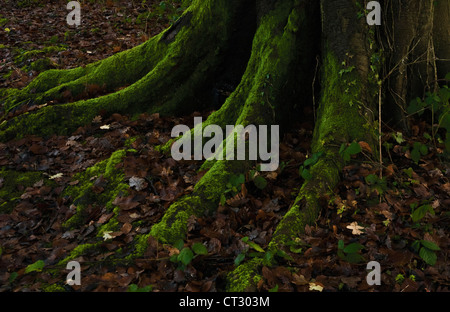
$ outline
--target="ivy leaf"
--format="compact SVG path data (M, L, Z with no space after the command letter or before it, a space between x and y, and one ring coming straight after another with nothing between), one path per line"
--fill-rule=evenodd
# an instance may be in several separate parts
M265 178L259 175L253 179L253 181L256 187L262 190L267 186L267 182Z
M229 183L232 185L230 186L236 187L244 183L245 183L245 176L242 174L238 175L232 175L229 180Z
M180 239L176 241L174 245L174 247L178 249L178 250L182 250L184 246L184 241L181 239Z
M180 252L180 253L177 258L183 265L188 265L192 260L194 256L194 255L191 249L187 247L184 247Z
M192 249L195 254L200 255L207 255L208 253L207 248L201 243L197 242L192 245Z
M303 179L307 180L311 180L312 178L312 176L309 170L307 169L301 169L301 170L300 174Z
M357 154L361 152L361 147L359 143L355 142L354 142L350 144L346 150L347 153L351 155L353 155Z

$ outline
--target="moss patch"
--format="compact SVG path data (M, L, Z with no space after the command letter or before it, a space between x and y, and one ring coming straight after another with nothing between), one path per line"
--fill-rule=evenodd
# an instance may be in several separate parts
M258 269L261 265L263 260L259 258L255 258L247 262L238 266L233 272L229 273L227 277L227 282L228 280L226 291L233 292L247 292L256 291L256 286L262 278L262 276L258 274Z
M112 211L118 212L112 203L119 194L125 195L130 185L123 182L124 178L123 172L115 168L126 154L126 150L120 150L113 153L110 158L100 162L94 166L90 167L83 172L75 175L72 179L80 181L77 185L69 186L64 192L64 196L71 196L76 207L76 214L63 224L64 227L71 228L78 226L85 221L87 208L90 205L103 206ZM103 227L103 230L112 230L114 227L115 218L113 218ZM94 186L104 188L101 192L96 191Z
M0 188L0 213L9 213L13 210L16 205L20 200L20 197L24 192L27 187L31 187L37 182L44 179L44 184L49 186L53 186L54 182L45 178L42 172L21 172L10 170L5 169L3 166L0 170L0 178L3 181L0 185L2 185Z

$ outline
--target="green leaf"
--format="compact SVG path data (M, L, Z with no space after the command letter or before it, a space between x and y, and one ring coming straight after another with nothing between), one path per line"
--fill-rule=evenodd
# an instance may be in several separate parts
M344 249L344 241L343 240L339 240L338 243L338 249L342 249L340 250Z
M207 255L208 253L207 248L201 243L197 242L192 245L192 249L195 254L200 255Z
M417 208L412 212L411 217L413 222L417 222L421 220L426 214L428 212L433 212L433 209L431 205L427 204L428 205L423 205Z
M256 187L262 190L267 186L267 182L265 178L259 175L255 177L253 181Z
M415 149L415 147L411 152L411 158L417 165L420 160L420 156L421 157L419 149Z
M221 194L220 201L220 203L223 207L226 203L226 198L225 194Z
M142 288L139 288L139 286L135 284L130 284L127 290L127 292L151 292L153 287L151 286L153 285L149 285Z
M360 146L359 143L355 142L354 142L350 144L351 145L347 147L346 152L351 155L354 155L360 153L362 151Z
M403 169L403 173L404 172L409 176L407 177L412 178L413 169L410 167L407 169Z
M420 111L422 112L418 114L420 115L424 112L422 111L421 111L424 106L420 98L416 97L418 98L412 100L408 106L407 109L407 113L411 115L412 114L418 113Z
M184 265L188 265L192 260L194 256L194 255L191 249L187 247L186 247L181 250L179 255L178 256L178 260Z
M426 145L422 144L421 144L419 148L420 153L424 156L428 154L428 147Z
M270 251L266 251L268 252L265 252L263 259L263 265L267 265L270 266L274 257L273 253Z
M309 170L307 169L303 169L300 174L303 179L307 180L311 180L312 178L312 176Z
M433 242L426 240L422 240L420 241L423 246L431 250L435 251L439 251L440 249L438 245Z
M275 287L274 287L270 289L269 288L269 292L278 292L279 286L280 285L276 284Z
M234 187L240 186L241 184L245 183L245 176L242 174L238 175L232 175L230 178L229 183Z
M39 260L34 263L27 266L25 270L25 273L29 273L34 271L39 272L44 268L45 264L46 263L42 260Z
M446 81L450 81L450 72L446 74L445 79Z
M305 160L303 164L303 166L307 167L308 166L312 166L317 163L320 157L322 156L323 152L318 152L320 153L315 153L311 155L311 157Z
M284 251L282 250L277 250L276 255L284 259L289 261L293 261L294 259L288 254Z
M8 283L13 283L16 278L18 277L18 273L16 272L12 272L9 278L8 279Z
M343 249L344 252L349 254L352 253L356 253L362 249L366 248L362 245L358 243L352 243L348 245Z
M369 174L369 175L365 177L365 180L367 184L373 184L371 185L378 183L380 179L379 178L377 175L373 174Z
M418 252L420 248L420 242L419 240L415 240L412 244L411 246L415 252Z
M419 252L420 257L428 264L432 266L436 263L437 257L436 253L433 251L425 247L422 247Z
M178 249L178 250L182 250L184 246L184 242L181 238L180 240L177 240L174 245L174 247Z
M245 253L241 253L235 258L234 262L235 266L238 266L245 258Z
M259 252L265 252L264 249L263 249L257 244L249 240L249 237L245 237L241 239L243 242L247 244L252 248Z
M357 253L348 253L350 254L346 254L345 259L347 262L352 263L359 263L365 261L365 258L361 255Z
M401 132L395 132L397 133L392 133L393 138L395 139L398 144L402 144L405 140L404 141L403 136Z
M298 246L291 245L290 247L290 251L294 253L298 254L302 252L302 247L298 247Z

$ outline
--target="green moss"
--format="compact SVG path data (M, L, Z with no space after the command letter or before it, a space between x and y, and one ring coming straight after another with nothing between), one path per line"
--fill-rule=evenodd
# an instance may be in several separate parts
M133 251L122 260L118 260L122 262L125 261L125 263L129 262L137 258L138 258L142 257L147 249L148 245L148 240L151 234L147 234L139 234L135 236L133 243Z
M21 137L27 134L32 134L48 136L54 134L67 134L88 123L101 111L108 113L133 113L145 111L166 114L178 113L190 107L184 103L198 103L197 93L204 89L204 84L212 77L216 75L216 70L222 59L219 52L224 48L232 33L230 19L238 1L209 0L207 1L196 1L183 15L184 22L165 31L139 46L90 65L69 70L51 70L44 72L22 90L12 93L4 99L4 106L7 111L17 106L31 101L36 104L43 104L51 100L63 100L62 95L67 89L74 97L84 92L89 85L105 86L106 91L112 93L95 98L62 105L47 106L33 113L19 116L0 126L0 141ZM205 33L204 24L213 24L217 26ZM112 92L125 85L130 85L118 91Z
M48 69L52 66L51 62L49 58L42 58L44 59L39 59L33 62L29 65L29 67L24 70L27 71L28 71L28 69L40 72L44 71Z
M191 215L196 215L195 211L201 206L202 202L198 197L190 195L192 196L186 196L178 200L168 208L160 222L152 227L150 234L164 243L173 243L180 239L184 239L187 232L187 221Z
M77 185L70 186L64 191L63 195L72 197L73 203L76 207L76 214L64 223L63 226L69 228L75 227L85 221L86 215L86 208L91 205L105 206L108 210L113 211L118 215L118 211L112 203L119 194L125 195L130 185L123 182L124 178L124 174L120 170L116 169L116 165L120 163L126 154L126 150L120 150L115 152L107 159L91 167L87 168L84 172L74 175L73 180L80 180ZM103 191L97 195L92 189L96 180L101 177L104 179L106 184ZM110 230L116 230L118 222L114 216L108 223L101 227L101 231Z
M9 213L13 210L16 205L20 200L20 197L24 192L27 187L31 187L37 182L44 179L44 185L50 186L54 186L56 184L50 180L45 178L42 172L20 172L11 170L1 167L0 170L0 176L3 180L2 186L0 189L0 213Z
M101 241L97 243L89 243L80 245L76 247L71 251L69 256L62 260L58 262L57 266L64 267L68 264L67 263L81 256L88 254L88 253L96 250L101 246L102 242Z
M363 113L363 107L365 104L361 101L364 97L364 87L356 71L349 68L345 68L330 51L327 51L324 57L323 76L324 86L319 109L319 115L315 130L312 148L314 152L322 151L326 145L335 145L339 146L343 143L362 140L367 141L370 145L373 140L372 135L365 126L368 122Z
M227 286L226 291L231 292L248 292L257 291L256 287L258 283L262 278L262 276L258 274L258 269L262 263L262 258L253 258L253 259L245 263L238 266L235 270L228 274L227 279Z
M55 284L47 285L49 284L42 286L42 290L45 292L66 292L66 290L63 285Z

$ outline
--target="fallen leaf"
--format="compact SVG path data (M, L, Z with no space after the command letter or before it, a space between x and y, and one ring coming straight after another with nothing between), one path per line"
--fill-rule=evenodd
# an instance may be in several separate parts
M309 290L312 291L317 291L322 292L323 288L324 287L317 283L309 283Z
M148 184L146 183L145 179L134 176L129 179L129 185L130 187L134 187L137 191L140 191L146 188Z
M63 177L63 173L57 173L57 174L50 176L49 179L57 179Z
M109 240L107 239L111 239L114 237L109 234L113 233L113 231L104 231L103 236L104 241Z
M133 226L129 223L125 223L122 227L121 230L123 234L127 234L131 231L132 227Z
M372 150L370 146L367 142L361 141L357 143L360 145L361 149L370 153L372 153Z
M353 222L345 228L353 230L352 231L352 234L355 235L359 235L364 233L365 232L360 231L364 229L364 227L359 226L357 222L355 222L357 221Z

